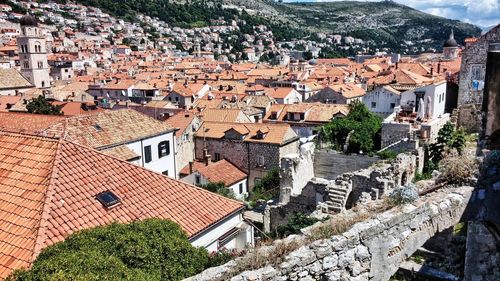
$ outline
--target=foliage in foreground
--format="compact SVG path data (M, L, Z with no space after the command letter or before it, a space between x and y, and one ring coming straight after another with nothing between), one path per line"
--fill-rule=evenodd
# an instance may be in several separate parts
M17 270L7 280L27 281L44 280L179 280L193 275L203 270L207 265L211 264L208 253L205 249L193 247L188 240L186 235L178 225L170 221L155 219L150 219L127 224L114 224L81 231L71 235L64 241L55 244L43 250L34 263L30 270Z
M369 111L365 105L361 103L354 103L350 105L350 112L345 118L335 118L329 123L321 127L320 133L324 139L330 141L335 147L342 147L348 143L347 150L348 153L370 153L377 149L378 143L376 143L377 135L381 129L382 121L380 117Z

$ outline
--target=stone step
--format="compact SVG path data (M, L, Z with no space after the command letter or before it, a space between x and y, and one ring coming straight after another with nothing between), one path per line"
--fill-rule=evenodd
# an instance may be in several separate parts
M344 200L343 199L333 198L328 198L330 199L326 202L333 202L338 204L342 206L343 206L344 202Z
M347 192L343 192L339 191L329 190L328 193L329 196L340 196L345 197L347 196Z
M335 187L329 187L329 191L334 191L343 193L347 193L347 188L344 188L346 189L337 186Z
M330 195L329 197L333 202L333 199L337 199L335 200L343 202L345 201L345 196L333 195L334 196Z
M343 208L343 204L339 202L331 201L325 201L326 205L329 207L336 207Z

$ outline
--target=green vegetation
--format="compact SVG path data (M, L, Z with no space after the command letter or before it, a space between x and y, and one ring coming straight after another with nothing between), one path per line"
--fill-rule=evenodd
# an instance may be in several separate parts
M219 182L217 183L207 183L209 184L203 186L203 188L208 190L212 192L223 196L231 199L235 199L235 195L231 189L225 187L225 185L223 182Z
M382 119L368 110L364 104L360 103L353 103L350 107L350 113L344 118L336 118L321 128L319 132L323 139L330 141L334 147L341 148L347 143L348 144L347 151L349 153L369 153L375 151L378 145L375 140L378 138L379 131L381 128Z
M279 168L274 168L267 172L267 173L254 187L250 195L249 200L251 206L255 206L258 200L262 200L267 201L279 196L279 189L280 183Z
M36 98L33 98L26 106L27 111L30 113L37 114L56 115L60 115L62 114L60 106L56 106L51 104L44 96L41 95Z
M209 265L215 265L209 259L209 255L205 249L193 247L188 240L186 235L178 225L170 221L155 219L150 219L127 224L114 224L81 231L71 235L64 241L50 246L43 250L29 270L16 270L9 279L18 281L53 280L180 280L193 275L203 270Z
M387 160L391 160L396 158L398 154L395 152L389 149L387 149L377 153L378 156L382 159Z
M428 167L423 171L427 172L433 168L433 169L437 168L440 162L445 156L448 153L453 150L455 150L460 154L461 154L466 144L466 132L462 129L455 130L454 126L451 122L447 122L440 130L438 133L438 136L435 143L429 146L430 159L429 159L431 163L427 163Z
M296 213L288 219L287 223L283 225L279 225L276 230L276 231L271 234L271 237L283 238L293 234L299 234L300 230L313 224L319 221L318 219L310 217L302 213Z

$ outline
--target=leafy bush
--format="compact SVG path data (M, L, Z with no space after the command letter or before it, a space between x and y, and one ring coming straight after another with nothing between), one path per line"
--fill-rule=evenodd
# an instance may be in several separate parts
M252 205L255 205L255 201L260 200L264 200L266 201L279 196L280 177L278 168L274 168L268 171L262 180L255 185L252 191L250 196L250 200L254 202Z
M428 172L423 173L419 173L417 172L414 177L413 182L416 182L424 180L428 180L432 178L432 173Z
M474 177L475 172L479 169L478 164L476 160L473 156L469 155L462 155L455 153L450 155L442 160L439 167L440 175L438 179L441 182L446 182L450 184L455 184L459 185L468 183L470 178Z
M417 200L419 196L417 187L412 183L411 183L404 186L400 186L394 189L389 196L391 201L394 205L400 205L404 204L411 203Z
M41 95L36 98L34 98L27 104L26 108L29 113L38 114L58 115L62 115L60 106L55 106L49 103L44 96Z
M202 187L210 191L231 199L235 199L236 198L234 192L230 189L225 187L225 185L223 182L220 182L216 183L209 183L207 184Z
M69 236L65 241L57 243L44 249L38 257L30 270L17 270L8 279L22 281L51 280L179 280L193 275L203 270L209 262L208 254L205 249L193 247L188 240L186 235L178 225L170 221L155 219L150 219L127 224L113 224L80 231Z
M294 234L300 233L300 230L313 224L319 221L318 219L310 217L302 213L296 213L288 219L287 223L283 225L279 225L276 230L271 236L282 238Z
M394 159L396 158L398 154L391 150L387 149L378 153L377 154L380 158L385 160L388 159Z
M206 266L206 268L215 267L226 263L232 260L237 257L242 256L245 252L246 251L228 250L222 250L218 252L213 252L209 254L208 258L208 262Z

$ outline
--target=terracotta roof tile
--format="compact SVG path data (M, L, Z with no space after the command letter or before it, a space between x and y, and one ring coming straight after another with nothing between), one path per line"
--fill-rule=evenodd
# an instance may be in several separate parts
M115 221L125 223L133 220L155 217L173 220L179 224L189 237L201 232L220 220L242 208L242 204L207 191L147 170L129 163L106 155L89 148L63 140L7 133L0 133L0 249L0 278L4 278L14 269L29 266L43 248L62 240L73 232L86 228L107 224ZM106 209L94 198L97 194L106 190L113 191L121 200L121 204L111 209Z
M242 171L232 163L224 159L213 163L207 166L203 166L198 169L198 172L206 178L209 182L216 183L221 182L225 184L225 186L230 186L246 178L247 174Z

